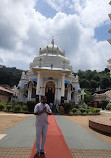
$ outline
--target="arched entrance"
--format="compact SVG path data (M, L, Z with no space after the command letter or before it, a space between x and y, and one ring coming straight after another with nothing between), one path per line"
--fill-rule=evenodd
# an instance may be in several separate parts
M45 94L47 97L47 102L48 104L53 103L54 103L55 97L55 83L52 81L48 81L45 86Z

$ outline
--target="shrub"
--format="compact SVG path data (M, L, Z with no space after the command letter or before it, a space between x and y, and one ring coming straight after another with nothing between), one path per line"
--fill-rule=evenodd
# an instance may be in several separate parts
M91 110L88 114L94 114Z
M82 112L80 113L84 113L85 111L85 109L83 108L78 109Z
M15 105L13 108L13 112L20 112L21 108L21 106L19 105Z
M4 103L0 103L0 110L4 110L6 104Z
M22 112L27 112L27 106L25 105L23 105L21 109Z
M92 110L89 108L85 110L87 113L88 113Z
M78 109L79 109L79 105L76 104L74 107Z
M86 115L88 113L86 112L81 113Z
M25 104L21 101L18 101L18 105L23 105Z
M106 109L106 107L109 102L108 100L102 100L100 103L100 105L102 109L102 110Z
M13 99L11 100L12 106L17 105L18 105L18 99Z
M70 100L69 103L70 103L72 108L75 106L75 101L74 100Z
M107 110L111 110L111 105L109 103L106 107Z
M12 105L6 105L6 111L8 111L8 112L12 110Z
M77 109L75 108L73 108L72 111L74 113L76 113Z
M74 113L71 111L68 113L72 115Z
M64 103L63 105L65 113L69 113L69 111L70 111L72 106L71 103Z
M59 107L60 114L64 114L64 107L62 106Z
M33 112L34 110L35 104L37 104L33 101L27 101L27 108L29 112Z
M81 111L79 110L77 110L75 114L81 114Z
M100 109L96 108L93 108L92 111L95 115L96 114L100 112Z

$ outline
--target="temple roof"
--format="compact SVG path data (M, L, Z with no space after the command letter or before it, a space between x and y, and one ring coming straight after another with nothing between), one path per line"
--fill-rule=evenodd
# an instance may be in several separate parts
M48 67L41 67L37 66L32 68L34 69L47 70L62 71L71 72L71 70L64 68L60 68Z
M48 45L42 49L40 47L39 54L39 55L43 54L47 54L60 55L65 56L64 50L63 52L62 49L55 45L54 43L54 39L52 39L51 44Z
M7 89L5 89L5 88L0 86L0 90L3 91L10 93L14 94L13 93L13 92Z

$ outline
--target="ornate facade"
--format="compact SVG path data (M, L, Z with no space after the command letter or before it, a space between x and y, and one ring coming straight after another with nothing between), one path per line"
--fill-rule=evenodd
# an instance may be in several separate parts
M110 77L111 75L111 57L108 61L109 65L108 64L108 68L110 71ZM108 41L110 44L111 46L111 39L108 40ZM109 15L110 21L111 19L111 12ZM108 32L111 34L111 28ZM109 4L111 5L111 0Z
M25 102L29 100L32 100L38 102L40 98L41 95L46 95L47 97L48 103L60 104L62 100L62 102L68 102L71 100L75 101L77 104L81 97L80 88L78 80L78 76L74 76L69 60L65 57L65 53L58 47L54 44L54 39L52 39L51 45L49 45L44 48L39 50L39 56L35 57L32 63L30 63L30 70L26 73L23 72L20 80L18 86L19 95L18 96L19 100Z

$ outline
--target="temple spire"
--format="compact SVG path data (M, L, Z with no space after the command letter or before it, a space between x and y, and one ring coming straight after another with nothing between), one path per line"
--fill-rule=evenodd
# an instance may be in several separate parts
M52 40L51 43L54 48L54 36L52 36Z

